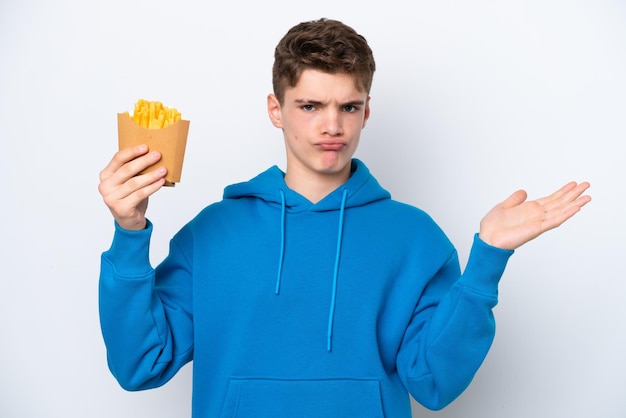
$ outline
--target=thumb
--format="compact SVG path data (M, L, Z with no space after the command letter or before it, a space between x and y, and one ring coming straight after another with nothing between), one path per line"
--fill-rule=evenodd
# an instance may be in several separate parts
M519 205L524 202L527 198L527 192L524 190L518 190L512 194L505 200L500 204L501 207L506 208L511 208Z

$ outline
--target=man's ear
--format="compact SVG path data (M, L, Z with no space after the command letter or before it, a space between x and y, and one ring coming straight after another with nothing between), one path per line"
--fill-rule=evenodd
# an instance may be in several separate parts
M368 118L369 120L370 112L370 108L369 104L370 100L370 96L368 96L366 100L364 112L364 117L363 121L362 128L365 128Z
M274 94L269 94L267 98L267 106L268 114L273 125L278 128L282 129L283 127L281 109L280 102Z

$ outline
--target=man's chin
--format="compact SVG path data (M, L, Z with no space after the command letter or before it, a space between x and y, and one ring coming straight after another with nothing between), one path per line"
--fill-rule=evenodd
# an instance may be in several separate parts
M349 173L351 162L351 158L342 157L337 153L333 153L330 155L324 155L319 165L319 172L326 174L339 174L344 172L347 170Z

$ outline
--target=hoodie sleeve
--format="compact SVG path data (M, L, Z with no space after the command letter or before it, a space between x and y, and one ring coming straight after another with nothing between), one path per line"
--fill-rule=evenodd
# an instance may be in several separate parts
M116 223L112 247L102 254L99 287L99 307L101 327L107 351L107 357L110 370L121 386L127 390L142 390L162 386L185 364L191 360L193 351L193 327L191 309L191 269L188 261L175 243L171 243L169 256L156 270L151 267L149 260L149 244L153 226L149 221L146 229L139 231L122 230Z
M495 334L495 323L492 310L498 302L497 294L498 284L508 260L513 252L490 246L482 241L476 233L465 272L461 275L456 251L438 271L429 283L414 311L412 319L406 331L397 359L398 372L404 384L416 401L432 410L442 409L453 401L467 388L491 347Z

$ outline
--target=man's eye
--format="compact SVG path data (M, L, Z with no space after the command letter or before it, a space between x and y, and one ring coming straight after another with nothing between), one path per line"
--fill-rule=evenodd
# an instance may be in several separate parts
M356 106L352 105L348 105L344 106L344 111L350 113L356 112L359 109Z
M309 104L310 105L303 105L302 108L303 110L308 111L306 112L312 111L314 110L314 106Z

